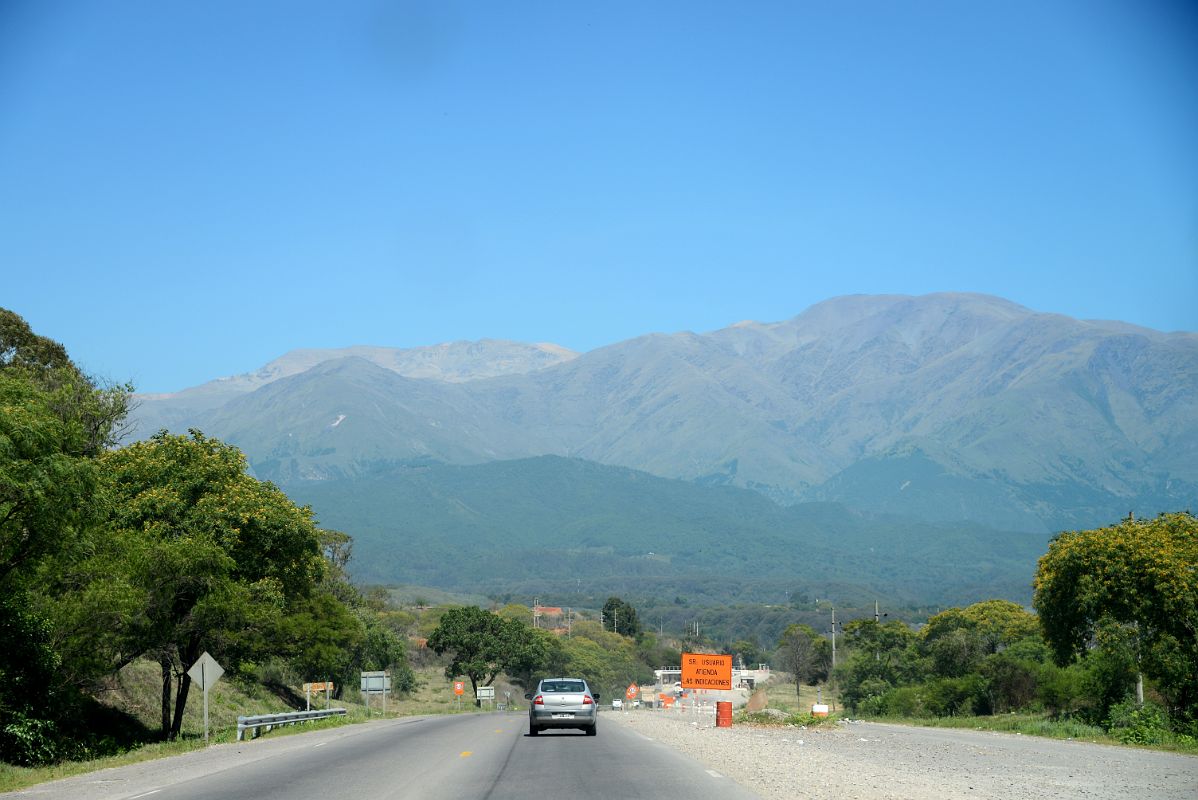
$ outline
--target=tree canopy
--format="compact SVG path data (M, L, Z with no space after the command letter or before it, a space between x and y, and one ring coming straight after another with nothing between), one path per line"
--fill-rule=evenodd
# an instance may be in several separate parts
M1130 636L1143 673L1156 680L1159 690L1175 710L1193 719L1198 713L1198 519L1188 512L1164 514L1152 519L1126 519L1115 525L1091 530L1065 532L1056 537L1040 561L1034 584L1034 605L1039 613L1043 634L1058 663L1064 665L1085 654L1091 647Z
M779 640L776 654L780 661L780 666L794 675L797 696L803 683L813 683L826 678L831 666L831 642L816 633L809 625L793 624L786 628Z
M163 676L162 718L164 733L177 737L190 685L186 672L205 649L232 667L280 641L276 635L288 606L308 597L322 574L321 539L309 509L295 506L279 489L248 476L243 454L237 449L193 430L186 437L164 433L102 456L109 502L111 528L139 557L128 560L131 583L145 592L145 608L125 629L133 651L156 653ZM177 680L174 718L168 723L172 674Z
M517 672L528 671L531 665L526 662L527 648L534 645L531 639L532 629L518 620L505 618L475 606L450 608L442 617L439 624L428 639L428 647L438 654L450 653L452 657L444 671L448 680L463 675L469 679L475 696L479 685L490 685L497 675L510 667Z
M602 610L602 617L604 625L614 632L634 638L640 635L642 631L642 626L636 609L630 604L618 597L612 596L607 599Z

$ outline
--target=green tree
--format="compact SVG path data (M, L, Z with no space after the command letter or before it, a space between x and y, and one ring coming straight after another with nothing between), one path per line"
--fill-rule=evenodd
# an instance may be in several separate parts
M129 387L100 387L74 366L62 345L33 333L20 315L0 308L0 642L0 751L5 759L29 764L58 757L61 743L56 719L75 694L75 676L86 669L59 651L56 621L47 615L44 598L57 596L58 587L46 585L45 576L76 562L87 551L99 511L96 494L99 483L96 456L116 440L129 403Z
M321 591L299 600L290 613L280 620L280 640L289 644L279 647L289 653L288 661L304 682L333 680L335 696L341 698L347 683L355 680L355 663L366 641L367 633L365 619L329 592ZM381 669L386 667L362 667L362 669Z
M1198 716L1198 519L1188 513L1163 514L1153 519L1126 519L1115 525L1099 529L1065 532L1056 537L1039 563L1034 582L1034 600L1044 635L1058 664L1065 665L1107 642L1130 642L1131 657L1142 673L1153 680L1173 715L1192 720Z
M634 638L642 634L642 626L635 608L630 604L618 597L613 596L608 598L602 609L602 616L605 627L610 626L610 631Z
M584 677L593 689L600 691L606 696L622 696L623 689L631 682L645 683L652 678L652 670L637 657L637 642L624 635L605 630L599 623L592 621L581 621L575 623L571 637L563 641L567 661L566 674Z
M763 663L768 660L766 652L754 641L747 639L741 639L732 643L730 647L730 652L742 663L748 668L755 668L756 664Z
M779 640L776 653L781 668L794 674L796 686L796 696L800 695L802 683L815 683L826 678L830 667L831 657L831 643L817 634L809 625L792 624L786 628Z
M975 635L976 644L984 654L993 654L1019 641L1039 636L1039 623L1036 617L1017 604L1006 600L988 600L963 608L952 608L931 617L920 633L921 639L929 644L955 631L965 630Z
M518 620L505 618L475 606L450 608L443 614L437 627L428 637L428 647L438 654L451 653L452 659L445 669L446 678L452 680L458 676L464 676L470 680L477 706L477 690L480 685L491 685L499 673L511 670L518 677L523 677L537 669L536 656L549 651L541 646L545 643L530 627Z
M567 655L560 639L548 631L523 626L513 629L513 650L506 663L504 670L512 681L526 690L531 689L541 677L564 673L567 665Z
M925 671L915 647L916 635L905 625L898 621L881 623L871 620L853 620L844 626L845 642L849 655L845 662L838 664L835 672L843 701L851 708L873 708L891 688L912 682Z
M187 437L160 433L148 440L102 456L110 505L110 527L128 546L129 581L146 593L146 608L123 631L131 649L150 654L160 663L162 678L162 728L164 737L178 737L191 682L186 673L205 649L230 669L263 654L263 648L277 644L280 625L289 605L307 597L322 575L321 540L309 509L295 506L281 491L246 474L244 457L237 449L193 430ZM172 685L174 689L174 714L171 718Z

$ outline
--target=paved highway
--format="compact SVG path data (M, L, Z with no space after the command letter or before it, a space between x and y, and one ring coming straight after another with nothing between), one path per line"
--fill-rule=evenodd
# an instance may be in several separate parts
M758 797L725 777L666 746L619 725L601 722L598 736L588 738L580 731L549 732L529 737L525 714L510 713L411 718L349 726L302 735L215 746L203 752L104 771L35 787L14 796L80 800L133 800L207 800L214 797L296 800L438 798L494 800L509 798L641 798L648 800L712 797L730 800Z

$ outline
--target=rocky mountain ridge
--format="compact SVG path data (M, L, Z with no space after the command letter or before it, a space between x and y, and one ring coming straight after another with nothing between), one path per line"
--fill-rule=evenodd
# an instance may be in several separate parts
M140 422L180 430L193 425L242 446L258 474L283 483L350 477L414 459L465 465L554 454L636 469L666 477L753 488L783 503L820 500L932 520L970 519L1013 530L1051 530L1102 523L1133 510L1144 515L1184 507L1198 496L1198 334L1157 332L1117 322L1084 321L1032 311L1000 298L965 293L920 296L854 296L827 300L782 323L741 323L709 333L650 334L574 356L565 350L504 343L524 354L503 364L503 347L481 353L470 367L403 373L366 352L340 353L209 405L188 404L176 398L146 400ZM394 355L396 362L419 363L420 358Z

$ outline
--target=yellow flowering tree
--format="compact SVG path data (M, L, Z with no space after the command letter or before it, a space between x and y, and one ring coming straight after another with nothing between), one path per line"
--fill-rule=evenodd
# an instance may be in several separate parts
M1144 675L1152 680L1173 713L1186 720L1198 716L1198 519L1188 512L1163 514L1153 519L1127 519L1113 526L1090 530L1065 532L1056 537L1040 561L1034 583L1034 605L1039 614L1043 634L1059 665L1069 664L1118 631L1123 639L1132 641L1133 655Z
M206 649L230 668L250 659L276 653L284 645L279 636L285 614L310 595L322 575L321 539L309 508L295 506L279 488L248 476L243 454L236 448L193 430L186 437L160 433L152 438L102 456L112 534L123 542L129 582L144 593L144 607L125 625L126 653L147 653L158 660L162 673L162 730L165 739L178 737L190 686L187 671ZM172 686L175 712L171 716Z

